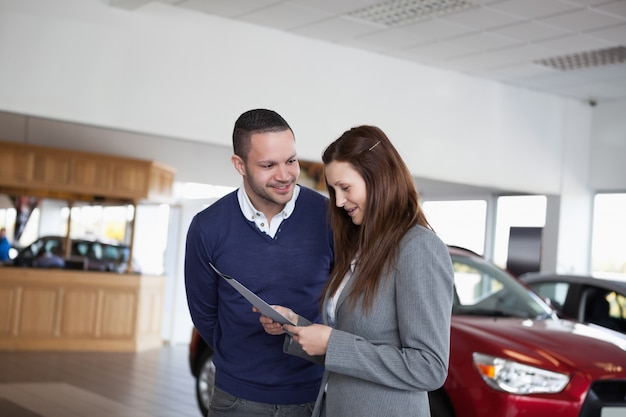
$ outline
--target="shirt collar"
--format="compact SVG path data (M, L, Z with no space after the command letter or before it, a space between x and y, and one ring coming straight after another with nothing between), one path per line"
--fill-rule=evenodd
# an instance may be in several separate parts
M241 210L247 220L253 221L261 216L265 217L263 213L258 210L254 207L247 194L243 185L239 187L237 192L238 200ZM287 202L283 210L278 214L284 219L290 216L295 208L295 204L300 192L300 186L296 184L292 197L289 202Z

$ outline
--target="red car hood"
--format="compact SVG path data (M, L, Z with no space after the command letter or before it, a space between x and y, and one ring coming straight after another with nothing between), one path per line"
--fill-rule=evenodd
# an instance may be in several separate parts
M626 335L592 326L565 320L539 320L504 318L492 318L456 315L452 317L451 334L451 361L460 360L470 360L471 353L478 352L509 359L533 366L558 372L571 373L576 370L583 371L596 378L605 375L626 377Z

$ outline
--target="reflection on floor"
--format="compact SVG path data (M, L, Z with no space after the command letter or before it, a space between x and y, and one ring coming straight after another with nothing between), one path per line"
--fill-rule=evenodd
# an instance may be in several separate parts
M194 381L189 371L186 344L136 353L37 352L10 352L0 351L0 416L5 417L202 417L196 405Z

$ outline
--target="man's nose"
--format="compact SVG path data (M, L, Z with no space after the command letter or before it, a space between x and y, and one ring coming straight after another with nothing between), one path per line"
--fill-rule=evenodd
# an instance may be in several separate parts
M284 165L278 165L275 174L276 179L280 180L281 181L288 180L290 176L290 172L288 167Z

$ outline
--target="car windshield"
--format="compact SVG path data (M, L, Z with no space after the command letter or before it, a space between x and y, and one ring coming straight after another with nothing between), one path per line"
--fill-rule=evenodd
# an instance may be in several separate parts
M547 318L554 316L554 311L533 292L522 285L512 276L493 265L479 258L475 257L452 255L455 274L455 287L456 291L453 308L453 315L465 315L495 317L537 318Z

